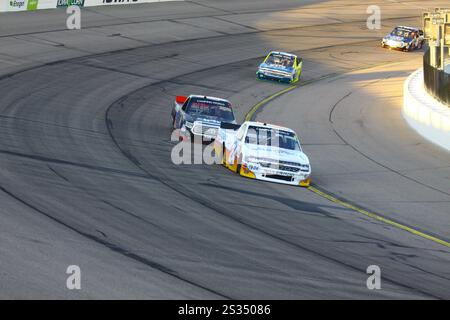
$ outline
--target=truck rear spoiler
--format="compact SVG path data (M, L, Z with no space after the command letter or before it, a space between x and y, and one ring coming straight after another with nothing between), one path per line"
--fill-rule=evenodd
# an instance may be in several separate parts
M241 126L242 125L230 123L225 122L221 122L220 128L225 129L238 130Z
M176 103L177 103L181 105L183 105L186 101L188 97L184 96L176 96L176 101L175 99Z

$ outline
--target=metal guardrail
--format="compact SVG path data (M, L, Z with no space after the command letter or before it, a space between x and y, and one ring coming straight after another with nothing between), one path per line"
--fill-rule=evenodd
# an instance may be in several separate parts
M424 81L425 87L428 93L446 105L450 107L450 74L438 69L433 67L430 63L430 50L428 49L424 56L423 64L424 70Z

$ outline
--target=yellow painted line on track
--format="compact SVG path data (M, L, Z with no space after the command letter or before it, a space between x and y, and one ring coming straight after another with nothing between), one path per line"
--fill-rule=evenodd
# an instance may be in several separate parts
M255 114L261 107L275 99L280 96L297 88L317 82L322 80L344 75L344 74L361 70L365 70L378 67L380 66L401 64L403 62L390 62L387 64L385 63L373 64L369 66L362 66L348 69L344 72L337 72L323 75L319 77L297 83L286 88L267 97L263 100L259 102L251 108L245 117L245 121L252 121Z
M312 186L311 185L308 189L316 194L325 198L332 202L357 212L371 218L389 225L408 232L418 236L442 245L450 248L450 242L440 239L436 237L417 230L411 227L402 224L363 209L344 201L339 199Z
M294 85L295 86L291 86L272 95L266 98L258 103L246 114L245 121L251 121L256 111L257 111L261 108L260 107L271 101L277 97L282 95L298 87Z
M275 93L254 105L246 115L245 117L245 121L251 121L254 116L254 115L261 107L275 99L280 96L286 93L291 91L296 88L307 85L311 83L315 82L338 75L339 74L332 73L334 74L330 74L322 76L318 78L308 80L301 83L297 85L292 85L280 91Z
M314 193L332 202L354 211L363 215L391 226L402 230L444 246L450 248L450 242L443 240L431 235L400 223L384 217L378 214L370 212L345 201L339 199L313 186L307 188ZM319 78L306 81L298 85L293 85L269 96L252 107L245 117L245 121L251 121L258 110L263 106L280 96L296 88L334 76L335 74L331 75L327 75Z

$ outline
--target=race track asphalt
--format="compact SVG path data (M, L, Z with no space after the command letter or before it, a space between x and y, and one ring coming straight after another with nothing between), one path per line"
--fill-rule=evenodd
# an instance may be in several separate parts
M82 10L82 31L66 31L64 9L0 15L0 298L125 299L281 299L328 298L385 299L397 298L450 299L450 248L366 216L305 189L242 178L217 165L195 164L174 165L170 155L176 143L171 141L170 113L175 96L194 93L223 97L232 101L240 122L254 105L288 86L276 83L255 80L255 69L267 51L279 48L297 53L305 59L302 79L295 89L267 103L254 114L254 118L291 127L296 130L312 163L314 186L333 196L450 243L450 154L417 135L401 118L402 81L420 65L422 52L403 53L379 48L379 38L396 24L420 24L421 1L378 1L383 13L383 30L366 29L367 6L359 1L266 1L247 0L243 1L187 1ZM66 290L66 268L77 264L82 270L82 290ZM382 275L382 290L367 290L367 266L379 265ZM446 1L430 1L430 7L443 6Z

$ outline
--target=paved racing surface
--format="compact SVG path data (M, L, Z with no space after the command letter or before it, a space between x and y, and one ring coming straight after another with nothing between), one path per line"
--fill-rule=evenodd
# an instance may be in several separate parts
M380 49L379 38L396 25L419 24L423 1L378 1L383 13L383 30L367 30L367 6L355 0L335 1L194 1L83 9L82 31L65 31L65 11L58 10L0 15L0 298L127 298L212 299L389 298L450 299L449 247L367 216L306 189L245 179L217 165L194 164L174 165L171 160L170 113L174 96L194 93L223 97L232 100L240 122L255 104L288 86L255 80L256 67L268 50L281 49L294 52L305 58L303 76L297 88L267 103L253 115L256 119L292 127L299 134L312 163L315 188L446 243L450 242L450 154L420 138L401 118L402 82L412 71L420 67L422 52L405 53ZM82 291L66 290L66 267L79 264L82 272ZM378 264L382 273L382 289L371 291L366 288L366 267ZM445 6L445 1L430 1L430 7Z

